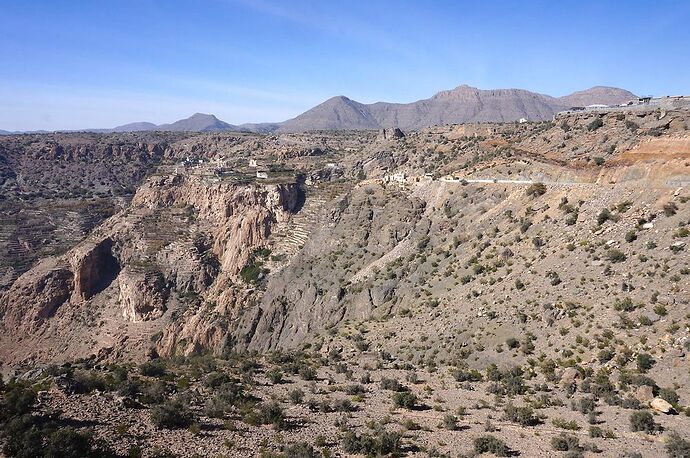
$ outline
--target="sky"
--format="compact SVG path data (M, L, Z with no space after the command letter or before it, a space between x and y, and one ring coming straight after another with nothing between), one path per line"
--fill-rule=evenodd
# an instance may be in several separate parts
M341 94L361 102L412 102L465 83L482 89L520 88L557 96L599 85L622 87L640 95L690 94L690 1L652 0L437 1L377 0L356 1L220 0L0 0L0 130L17 130L103 128L137 121L172 122L198 112L211 113L232 124L281 121L295 116L330 97Z

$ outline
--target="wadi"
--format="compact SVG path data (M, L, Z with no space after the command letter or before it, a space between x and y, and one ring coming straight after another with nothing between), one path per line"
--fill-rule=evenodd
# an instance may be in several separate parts
M261 456L266 457L367 456L688 456L690 423L690 256L690 112L685 98L632 99L544 114L544 119L496 119L444 124L419 115L405 125L312 125L309 115L291 128L250 131L246 128L14 134L0 136L0 333L2 450L5 456ZM467 88L442 96L464 107Z

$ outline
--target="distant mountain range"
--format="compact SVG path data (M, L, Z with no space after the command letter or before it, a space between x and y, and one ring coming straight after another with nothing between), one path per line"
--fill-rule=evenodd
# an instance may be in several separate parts
M190 117L170 124L157 125L149 122L137 122L108 129L90 129L97 132L172 131L190 131L203 132L226 131L268 132L297 132L313 130L345 130L374 129L398 127L404 130L413 130L440 124L455 124L473 122L513 122L523 118L533 121L541 121L551 119L555 113L571 107L598 104L611 105L623 103L638 97L625 89L599 86L558 98L521 89L505 89L483 90L463 85L454 89L440 92L430 98L406 104L379 102L371 104L364 104L342 96L333 97L294 118L278 123L268 123L233 125L220 120L213 115L197 113ZM1 130L0 134L11 134Z

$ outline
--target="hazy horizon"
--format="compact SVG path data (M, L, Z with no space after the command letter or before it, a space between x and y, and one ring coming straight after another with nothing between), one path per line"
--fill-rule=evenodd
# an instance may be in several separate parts
M212 114L229 123L276 122L290 118L335 95L345 95L364 104L379 101L406 103L429 97L439 91L465 84L483 89L520 88L557 97L598 85L620 87L641 95L671 95L688 93L687 78L690 68L684 24L690 16L690 3L675 1L621 3L610 1L562 2L436 2L422 6L409 2L351 2L335 5L299 1L287 3L240 0L177 1L125 1L106 8L93 2L40 1L3 6L0 47L6 63L0 71L0 130L62 130L111 127L133 122L169 123L198 112ZM641 33L651 27L664 33Z

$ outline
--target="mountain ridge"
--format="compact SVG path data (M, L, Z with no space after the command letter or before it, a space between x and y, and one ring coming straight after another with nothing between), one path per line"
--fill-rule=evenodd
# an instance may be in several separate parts
M585 106L595 104L615 105L638 98L631 92L621 88L598 86L558 97L516 88L483 90L467 85L461 85L452 89L440 91L428 98L408 103L378 102L366 104L342 95L332 97L293 118L281 122L269 123L248 123L234 125L221 120L212 114L196 113L188 118L159 125L149 122L134 122L107 129L84 129L91 132L136 132L140 131L203 132L237 131L242 132L275 133L302 132L318 130L370 130L395 127L407 130L416 130L434 125L479 122L514 122L524 118L531 121L544 121L550 119L558 112L574 106ZM16 132L0 131L1 136Z

